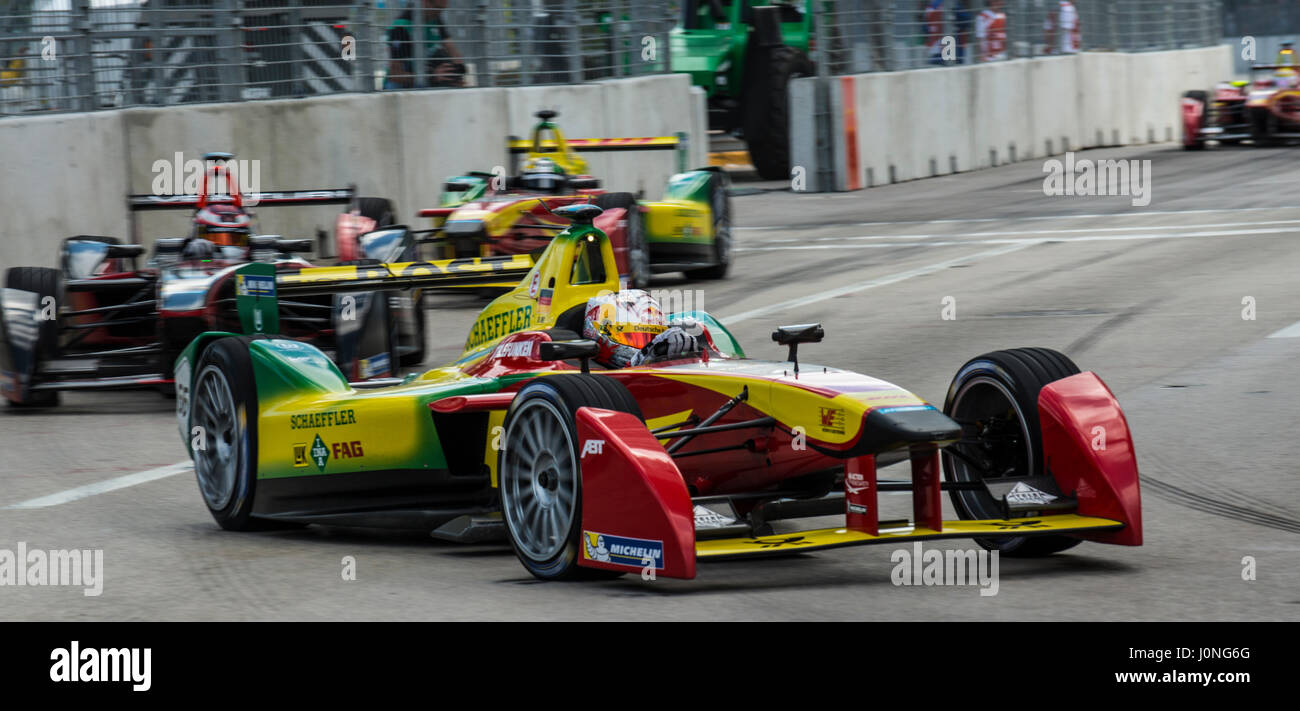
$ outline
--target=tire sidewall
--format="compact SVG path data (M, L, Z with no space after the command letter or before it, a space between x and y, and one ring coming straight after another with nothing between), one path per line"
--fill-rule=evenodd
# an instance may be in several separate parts
M194 373L195 383L210 366L215 366L222 371L230 388L237 415L244 423L238 448L240 463L236 474L235 489L225 507L219 510L208 507L213 517L223 528L237 530L247 528L255 500L258 442L257 434L258 402L252 374L251 359L248 354L248 340L244 338L227 338L210 344L198 359ZM199 394L196 387L191 392L187 431L191 432Z

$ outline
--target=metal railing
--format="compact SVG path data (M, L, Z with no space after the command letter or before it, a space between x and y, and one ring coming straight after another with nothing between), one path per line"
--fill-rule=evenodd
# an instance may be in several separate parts
M1222 41L1222 2L1218 0L1074 0L1068 4L1053 0L836 0L818 7L819 35L830 40L818 48L830 74L859 73L962 65L1085 51L1137 52L1217 45Z
M391 0L344 4L315 0L0 0L0 115L303 96L343 92L570 83L669 72L669 31L676 23L680 0ZM1072 0L1073 20L1061 17L1065 5L1055 0L787 0L798 12L813 7L817 42L812 54L831 75L969 64L1084 50L1145 51L1213 45L1222 41L1224 9L1222 0ZM1265 0L1235 0L1262 6Z
M405 9L301 0L0 0L0 114L81 110L303 96L354 91L554 84L668 72L668 33L675 21L669 3L625 0L425 0Z

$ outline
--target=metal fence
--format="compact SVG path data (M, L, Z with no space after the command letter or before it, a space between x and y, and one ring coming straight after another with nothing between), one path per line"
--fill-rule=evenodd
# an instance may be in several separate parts
M317 95L336 92L571 83L616 77L661 73L668 70L668 31L675 22L669 3L623 0L424 0L406 8L296 0L0 0L0 114L78 110Z
M393 0L344 4L315 0L0 0L0 115L316 95L339 92L571 83L670 71L669 32L676 23L681 0ZM1146 51L1218 44L1223 36L1223 2L1217 0L849 0L787 0L800 13L811 8L816 15L814 56L828 73L852 73L967 64L1082 50ZM725 5L749 0L711 0Z
M818 9L818 35L829 40L817 49L830 74L857 73L961 65L1084 51L1150 51L1215 45L1222 41L1222 1L1211 0L1047 0L835 0Z

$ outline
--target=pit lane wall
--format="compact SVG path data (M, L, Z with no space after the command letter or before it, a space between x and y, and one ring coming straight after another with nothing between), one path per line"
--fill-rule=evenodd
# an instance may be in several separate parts
M528 137L537 109L558 109L558 123L568 138L688 135L688 167L707 166L708 136L703 94L683 75L665 75L576 85L336 95L314 98L177 106L0 119L0 198L5 214L0 233L0 269L19 265L54 266L60 240L78 234L113 236L148 245L160 237L185 236L189 232L188 210L128 214L126 195L152 193L154 161L172 161L178 151L189 161L209 151L233 151L239 160L259 160L261 191L357 186L362 195L394 199L402 222L424 228L429 220L414 217L417 209L436 206L444 179L450 175L509 166L506 136ZM610 191L644 192L646 199L660 199L667 178L678 169L674 151L584 153L591 171ZM264 207L256 210L258 232L310 239L318 228L331 231L340 206Z
M995 166L1093 147L1132 145L1178 140L1181 134L1179 97L1189 89L1206 89L1232 75L1232 47L1216 47L1146 53L1084 53L1074 56L1018 60L985 65L831 77L829 127L833 173L818 172L814 141L792 141L792 164L807 167L810 189L850 190ZM792 135L815 124L815 105L799 98L812 96L812 79L799 79L792 86ZM817 175L825 175L831 186L818 186Z

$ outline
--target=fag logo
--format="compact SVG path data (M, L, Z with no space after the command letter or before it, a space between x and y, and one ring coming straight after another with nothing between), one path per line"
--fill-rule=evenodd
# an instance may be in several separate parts
M352 441L350 442L337 442L332 445L333 455L335 459L359 458L364 456L363 449L360 441Z
M593 439L594 440L587 440L584 444L583 450L579 458L582 459L589 453L596 455L603 454L603 447L606 441Z

